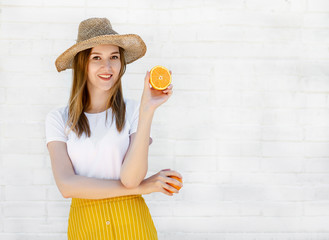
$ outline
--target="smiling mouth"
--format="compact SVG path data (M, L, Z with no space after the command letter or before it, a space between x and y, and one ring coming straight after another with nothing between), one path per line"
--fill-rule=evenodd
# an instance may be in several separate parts
M112 77L112 75L111 74L107 75L103 74L105 75L101 74L103 75L99 75L97 76L103 80L106 80L107 81L111 79Z

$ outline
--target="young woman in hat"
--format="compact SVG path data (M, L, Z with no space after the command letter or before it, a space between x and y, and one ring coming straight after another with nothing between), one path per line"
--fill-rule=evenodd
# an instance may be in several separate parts
M148 164L148 149L152 141L150 130L153 116L156 109L172 95L172 85L162 92L149 87L149 71L146 75L141 101L137 102L123 97L121 79L125 71L126 65L144 56L146 51L145 43L138 35L132 34L121 35L114 31L108 19L104 18L91 18L80 22L77 43L58 57L55 64L59 72L69 68L73 68L73 82L68 106L55 109L48 113L46 120L46 141L50 156L54 178L60 191L65 198L72 198L68 224L68 239L157 239L157 233L147 205L141 195L158 192L171 196L178 191L167 183L182 186L180 182L169 176L182 177L178 172L168 169L160 171L156 174L146 179Z

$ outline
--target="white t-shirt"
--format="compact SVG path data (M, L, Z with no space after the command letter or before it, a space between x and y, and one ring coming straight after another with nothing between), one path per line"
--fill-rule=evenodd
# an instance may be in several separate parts
M121 166L129 145L129 136L133 133L137 131L139 116L139 109L140 103L134 100L128 99L124 99L126 106L126 123L120 134L117 130L114 117L112 123L112 110L109 109L100 113L84 113L88 119L92 137L88 138L84 133L79 139L73 131L68 132L69 128L64 129L68 118L68 106L55 109L49 112L46 118L45 126L46 134L46 143L53 141L61 141L66 142L68 154L73 165L75 173L78 175L103 179L119 179ZM106 114L108 111L107 124L105 124ZM150 135L150 145L152 141L152 137Z

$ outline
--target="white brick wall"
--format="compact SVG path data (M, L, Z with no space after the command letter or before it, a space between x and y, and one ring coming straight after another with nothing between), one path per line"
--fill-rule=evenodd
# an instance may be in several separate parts
M124 94L139 101L141 94L145 71L158 64L166 66L173 71L174 96L156 111L152 127L153 143L150 149L149 175L163 168L171 168L180 171L184 177L184 186L180 194L170 198L159 193L144 196L153 215L160 239L188 239L263 240L276 239L285 240L328 239L329 201L329 2L325 0L182 0L178 1L140 0L55 0L1 0L0 13L0 239L17 240L66 239L67 222L70 200L62 198L54 182L47 150L45 145L44 122L46 114L55 107L64 106L68 101L71 79L71 72L57 73L54 64L56 57L75 42L79 21L89 17L108 17L118 33L138 33L145 41L149 49L144 58L128 66L124 82Z

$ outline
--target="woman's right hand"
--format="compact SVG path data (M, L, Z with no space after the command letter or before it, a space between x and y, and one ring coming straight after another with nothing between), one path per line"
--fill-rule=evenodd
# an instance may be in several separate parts
M183 186L183 184L177 180L170 177L168 176L175 176L179 178L182 178L181 174L173 170L168 169L164 169L148 178L143 180L139 186L141 190L141 194L149 194L155 192L161 192L167 195L172 196L174 192L175 193L177 193L180 191L175 188L169 185L168 183L181 187ZM172 193L166 190L170 190Z

